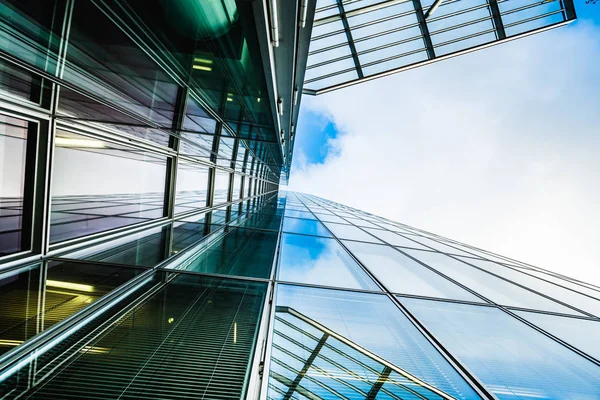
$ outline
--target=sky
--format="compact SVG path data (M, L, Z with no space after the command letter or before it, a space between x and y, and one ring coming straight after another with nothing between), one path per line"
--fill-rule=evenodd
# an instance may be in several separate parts
M574 0L579 19L568 26L315 97L303 96L288 189L316 195L600 286L600 4L586 4L586 0Z

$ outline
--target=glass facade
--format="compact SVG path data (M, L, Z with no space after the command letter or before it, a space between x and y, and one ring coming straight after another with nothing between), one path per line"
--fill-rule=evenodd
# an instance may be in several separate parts
M426 24L418 16L434 6L432 1L299 1L296 7L282 7L281 1L161 1L5 0L0 5L0 345L0 399L354 399L600 399L599 288L421 230L310 195L280 191L279 185L287 181L303 82L311 80L313 43L330 43L317 52L339 51L339 62L364 61L373 77L393 59L377 66L382 44L367 41L393 33L413 34L450 54L484 42L438 43L449 31L481 22L486 44L502 33L509 38L574 19L571 1L532 3L516 9L512 1L446 1ZM352 30L374 37L348 37ZM454 25L443 28L437 25L452 20Z

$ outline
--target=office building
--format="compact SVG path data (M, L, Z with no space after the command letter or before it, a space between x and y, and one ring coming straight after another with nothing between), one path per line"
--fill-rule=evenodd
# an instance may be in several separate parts
M306 194L286 192L296 135L310 134L296 130L302 95L316 95L558 27L576 19L572 1L454 0L289 0L178 0L6 0L0 3L0 386L1 399L172 399L179 398L228 399L385 399L600 399L600 344L595 333L600 322L600 288L402 224Z

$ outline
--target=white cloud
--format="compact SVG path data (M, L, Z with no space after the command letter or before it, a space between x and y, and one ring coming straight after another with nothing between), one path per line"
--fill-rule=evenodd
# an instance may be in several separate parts
M600 34L596 28L580 23L571 26L313 98L305 95L303 106L328 116L342 134L328 143L333 149L323 164L296 163L291 171L290 189L314 194L571 276L600 284L600 116L600 73Z

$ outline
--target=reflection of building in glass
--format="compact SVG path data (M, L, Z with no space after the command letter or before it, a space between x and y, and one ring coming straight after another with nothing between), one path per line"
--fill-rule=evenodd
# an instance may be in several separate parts
M600 288L323 199L278 190L288 177L302 92L315 94L565 24L575 18L572 1L419 1L373 0L165 1L6 0L0 4L0 260L0 398L74 399L196 399L598 399L600 375Z

